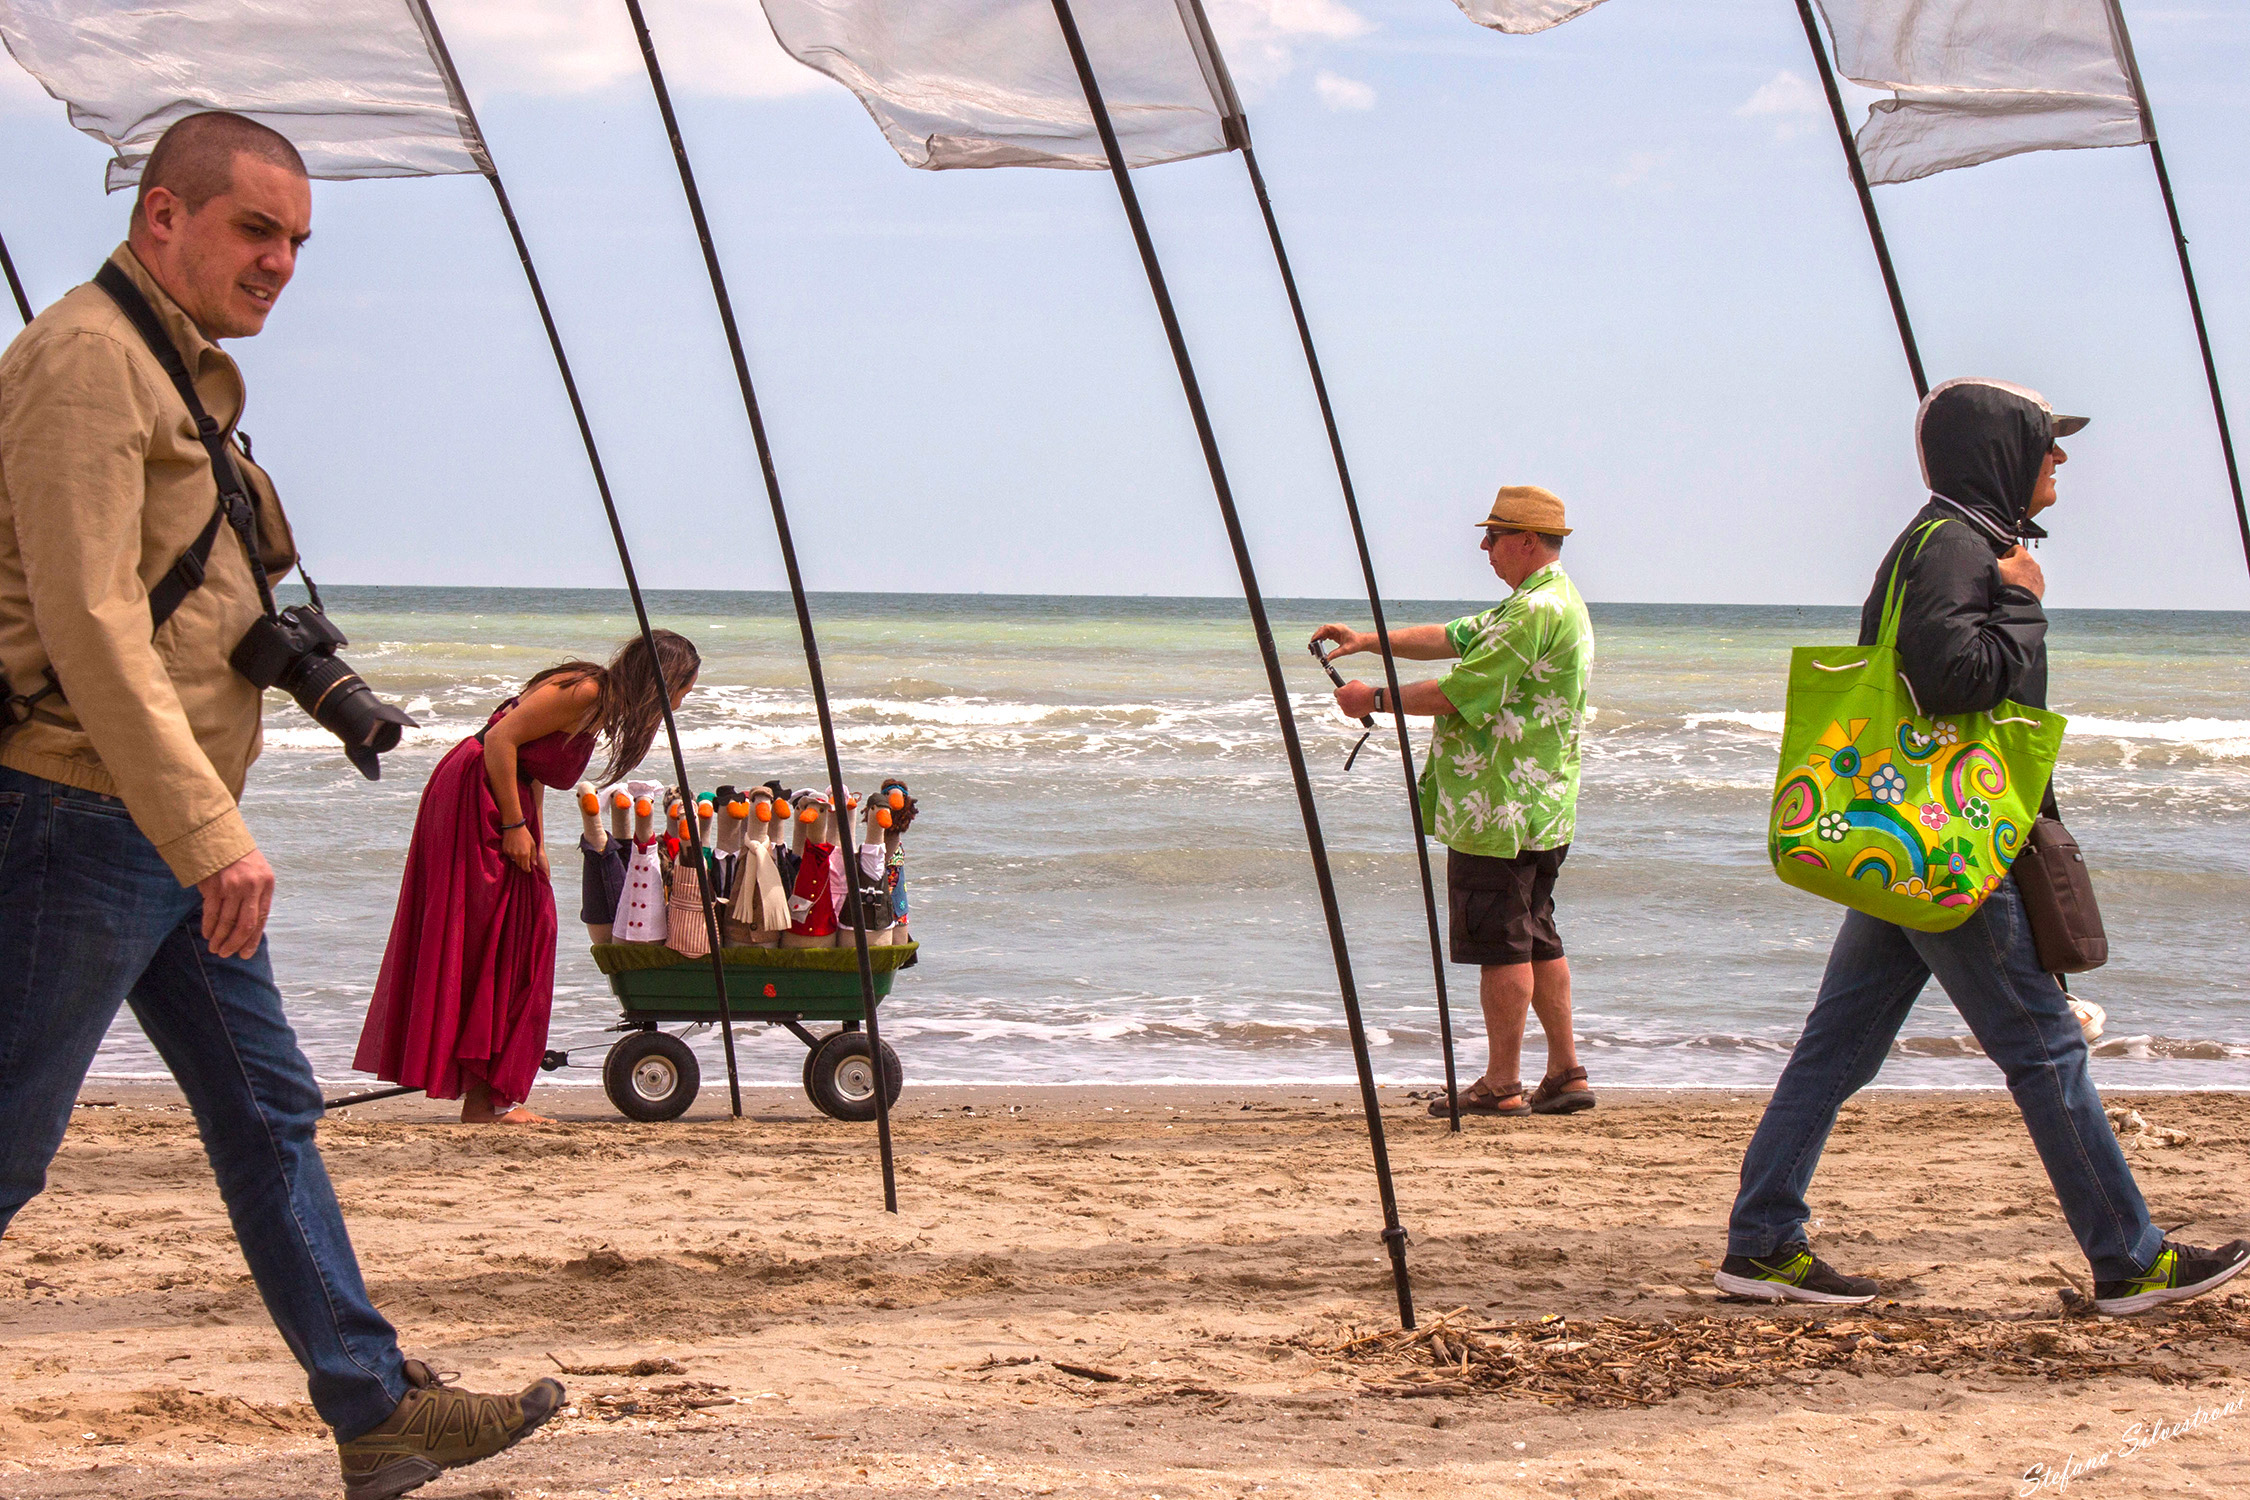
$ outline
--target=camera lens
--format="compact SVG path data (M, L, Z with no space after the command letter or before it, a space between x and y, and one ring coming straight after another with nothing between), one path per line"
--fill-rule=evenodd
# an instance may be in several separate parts
M369 781L380 779L379 755L397 747L405 727L414 727L415 721L401 710L380 700L348 664L332 654L315 652L302 657L279 685L289 692L303 710L342 741L347 756Z
M259 688L279 688L290 693L304 711L342 740L347 757L369 781L380 778L379 755L398 746L404 729L417 723L401 710L378 699L361 678L334 653L348 641L316 606L300 605L254 621L232 653L232 665Z

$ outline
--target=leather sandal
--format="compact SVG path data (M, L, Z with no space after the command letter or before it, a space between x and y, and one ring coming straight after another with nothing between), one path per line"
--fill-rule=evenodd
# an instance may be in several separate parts
M1512 1081L1496 1091L1481 1078L1459 1092L1459 1109L1462 1116L1477 1115L1514 1117L1532 1114L1533 1107L1522 1100L1523 1086L1520 1081ZM1450 1112L1447 1101L1442 1094L1429 1103L1429 1114L1436 1118L1450 1118ZM1501 1100L1514 1097L1518 1102L1512 1107L1503 1106Z
M1585 1082L1588 1076L1585 1067L1573 1068L1560 1075L1544 1079L1531 1097L1527 1109L1532 1114L1571 1114L1594 1108L1597 1102L1594 1093L1589 1090L1566 1091L1564 1086L1574 1082Z

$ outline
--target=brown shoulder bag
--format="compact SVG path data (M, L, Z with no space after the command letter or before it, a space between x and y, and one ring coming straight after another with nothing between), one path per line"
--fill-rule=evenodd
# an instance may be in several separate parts
M2022 897L2040 967L2051 975L2073 974L2093 970L2106 963L2109 946L2085 861L2076 842L2059 819L2043 816L2037 818L2012 871Z

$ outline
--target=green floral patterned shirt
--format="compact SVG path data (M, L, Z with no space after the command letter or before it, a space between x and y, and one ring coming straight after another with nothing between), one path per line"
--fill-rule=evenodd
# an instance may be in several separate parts
M1420 785L1424 823L1449 849L1502 858L1568 844L1574 835L1586 690L1595 644L1585 603L1557 562L1528 577L1505 602L1483 613L1453 621L1445 629L1460 660L1439 684L1458 712L1437 717Z

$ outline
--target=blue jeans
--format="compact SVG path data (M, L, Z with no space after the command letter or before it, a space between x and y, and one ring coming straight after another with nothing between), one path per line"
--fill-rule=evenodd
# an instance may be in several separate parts
M2099 1281L2132 1277L2153 1260L2163 1245L2089 1077L2087 1044L2058 984L2039 968L2019 892L2009 879L1961 926L1945 933L1913 932L1852 910L1836 938L1816 1001L1746 1153L1729 1227L1728 1252L1762 1258L1805 1235L1806 1191L1843 1100L1874 1079L1916 999L1934 974L1990 1058L2002 1069L2074 1235Z
M315 1137L322 1094L285 1018L265 946L250 960L216 958L201 938L201 897L179 883L118 800L0 767L0 1229L45 1185L46 1169L62 1140L81 1083L122 1001L128 1003L189 1101L243 1254L274 1322L308 1375L311 1401L341 1438L356 1437L386 1420L407 1390L393 1329L369 1301Z

